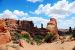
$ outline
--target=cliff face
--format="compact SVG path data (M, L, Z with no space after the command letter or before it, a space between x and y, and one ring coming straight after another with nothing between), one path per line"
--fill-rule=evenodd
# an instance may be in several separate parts
M22 30L28 31L28 32L32 31L32 30L34 26L33 22L31 21L24 21L26 20L20 21L18 19L17 23L18 27L17 25L17 29Z
M0 45L3 44L5 44L11 41L11 40L10 31L9 33L7 26L6 28L6 24L4 20L0 20Z
M23 21L19 20L9 19L2 19L5 21L6 25L7 26L9 31L22 30L29 31L27 32L31 31L31 30L34 26L33 22L32 21L28 21L22 20Z
M13 19L5 19L6 26L8 27L8 30L13 31L11 30L16 30L17 28L17 21Z
M57 22L55 18L51 18L47 25L47 29L55 36L58 37L59 36L58 33Z

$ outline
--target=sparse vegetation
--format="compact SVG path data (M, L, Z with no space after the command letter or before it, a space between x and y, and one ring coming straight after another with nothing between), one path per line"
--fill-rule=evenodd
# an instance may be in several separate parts
M15 35L12 36L13 43L18 43L18 40L21 39L21 34L17 32L13 34Z
M39 35L35 35L33 38L33 39L37 44L38 45L39 45L45 42L48 43L50 43L55 40L54 35L53 37L52 33L48 32L46 36Z
M37 35L33 37L33 39L37 44L38 45L42 43L44 38L45 37L41 35Z
M75 37L75 33L72 33L72 37Z
M52 33L48 32L45 36L39 34L39 35L35 35L34 37L31 37L29 33L24 35L22 35L20 33L17 33L15 34L15 38L16 40L15 41L19 40L19 39L23 39L29 43L32 44L36 43L38 45L42 44L42 43L50 43L57 39L54 37L54 35L52 35ZM70 35L65 35L65 38L67 38L67 36L69 36L70 38L67 39L67 40L71 40L71 37L75 37L75 33L72 32L72 33L70 33ZM31 39L31 38L33 38ZM66 40L66 39L65 40Z
M48 43L53 41L55 39L53 35L51 34L53 33L48 32L44 39L46 43L47 42Z
M43 44L41 43L47 42L47 43L51 42L55 39L53 35L49 32L48 32L46 36L40 35L35 35L34 37L30 37L30 34L29 33L24 35L22 35L18 33L15 34L15 40L16 38L15 42L16 41L20 39L23 39L29 43L32 44L35 42L37 45ZM31 38L32 38L32 39L31 40Z
M21 39L27 40L26 41L29 43L31 41L29 35L27 34L23 35L22 34Z

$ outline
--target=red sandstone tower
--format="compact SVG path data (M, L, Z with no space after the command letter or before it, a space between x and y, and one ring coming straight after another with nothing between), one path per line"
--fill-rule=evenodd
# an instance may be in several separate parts
M47 29L57 38L59 37L58 33L57 22L55 18L51 18L47 25Z

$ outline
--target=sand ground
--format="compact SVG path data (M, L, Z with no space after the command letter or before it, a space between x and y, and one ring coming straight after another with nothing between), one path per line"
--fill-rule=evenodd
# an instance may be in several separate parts
M61 42L60 41L51 43L44 43L40 45L32 45L28 43L23 40L22 41L24 47L20 47L18 44L15 44L9 43L10 46L14 45L14 46L18 47L19 46L19 48L17 49L10 47L8 47L8 50L73 50L73 49L75 46L75 41L73 41L65 42L61 44ZM2 50L1 48L0 50ZM6 50L5 48L4 50ZM4 48L4 47L3 46L3 48Z
M49 43L45 43L41 45L31 45L25 42L24 41L24 45L23 43L24 47L20 47L20 50L72 50L73 49L75 45L75 41L65 42L62 44L61 43L59 40L57 44L57 42Z

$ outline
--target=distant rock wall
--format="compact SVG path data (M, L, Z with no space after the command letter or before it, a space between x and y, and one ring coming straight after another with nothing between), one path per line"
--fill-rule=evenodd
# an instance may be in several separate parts
M19 21L18 19L17 23L18 25L17 29L22 30L28 31L28 32L32 31L32 30L34 26L33 22L31 21L24 21L26 20Z
M9 28L7 29L12 31L13 30L22 30L31 31L31 30L34 26L33 22L31 21L20 20L10 19L2 19L5 20L6 26Z

